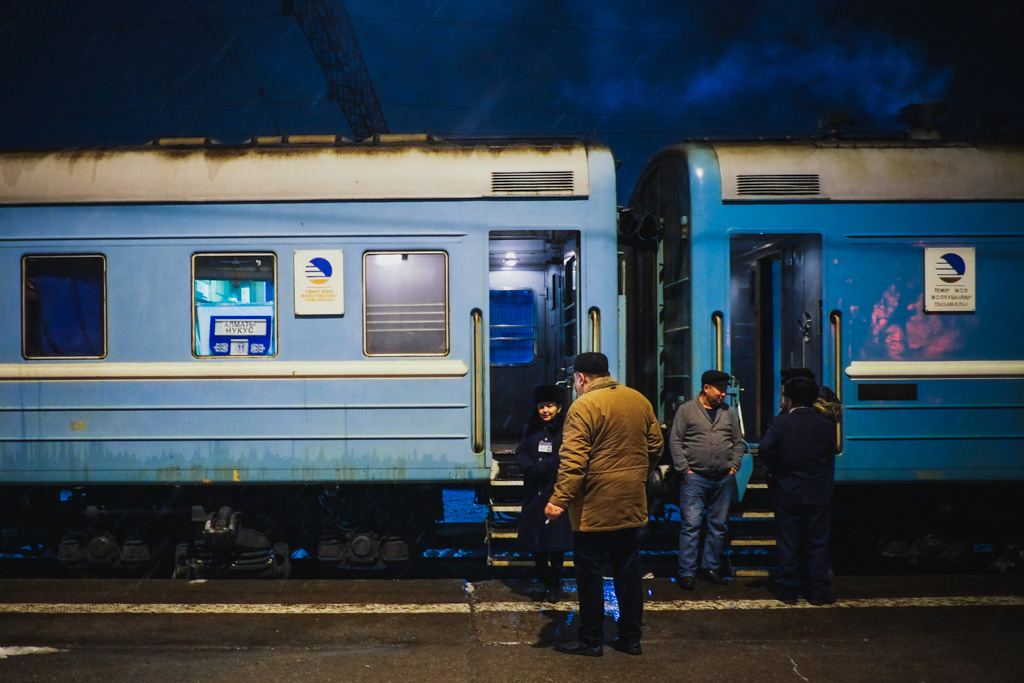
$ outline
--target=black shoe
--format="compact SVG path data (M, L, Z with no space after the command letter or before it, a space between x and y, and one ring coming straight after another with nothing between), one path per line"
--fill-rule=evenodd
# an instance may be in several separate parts
M623 639L619 638L614 641L613 648L618 651L631 655L642 655L642 649L640 641Z
M595 646L586 645L577 641L567 641L569 642L556 643L553 648L558 652L566 654L572 654L593 657L599 657L603 656L603 648L600 644Z
M729 580L721 575L715 570L705 569L700 571L699 574L702 579L710 583L722 586L729 584Z
M796 593L781 587L776 582L772 581L767 584L766 588L773 596L781 602L788 605L796 605L798 600Z
M837 601L837 596L832 592L831 591L821 594L813 595L807 598L809 603L814 606L822 606L835 604Z
M677 583L680 588L684 590L693 590L695 586L695 580L694 576L690 575L678 575L677 578Z

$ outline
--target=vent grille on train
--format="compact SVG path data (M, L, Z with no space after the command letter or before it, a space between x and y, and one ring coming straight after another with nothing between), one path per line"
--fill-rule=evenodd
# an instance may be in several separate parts
M521 194L572 193L574 188L574 171L535 171L533 172L491 172L491 189L494 194Z
M771 175L737 175L737 195L742 196L756 195L761 196L804 196L821 194L820 179L817 174L775 174Z

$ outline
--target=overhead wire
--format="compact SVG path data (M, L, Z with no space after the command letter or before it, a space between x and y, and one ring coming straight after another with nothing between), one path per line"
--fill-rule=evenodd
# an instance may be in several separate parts
M504 107L484 106L473 104L453 104L390 102L384 101L385 105L395 107L438 109L474 110L531 114L555 114L563 116L598 117L634 119L656 121L681 121L715 123L770 125L794 125L794 122L757 120L753 119L732 119L701 117L623 113L518 107ZM320 102L323 98L312 99L247 102L228 104L193 105L177 107L167 106L161 107L160 112L208 111L231 109L246 109L255 105L274 106L307 106ZM71 118L99 117L117 114L141 114L154 113L153 109L121 109L114 110L100 110L11 116L0 114L0 120L37 120Z
M387 16L350 15L351 20L388 23L498 29L534 30L676 37L694 39L760 41L806 44L836 44L859 45L878 43L887 44L892 41L887 38L874 39L861 37L850 39L733 33L644 28L501 22L491 22L411 18ZM49 26L42 28L23 29L19 28L0 29L0 34L15 35L28 35L61 32L89 31L134 28L165 28L170 26L202 23L282 19L282 13L269 13L202 18L189 6L196 18L153 21L125 22L76 26ZM988 39L983 42L962 40L918 41L925 48L946 48L953 47L974 48L982 46L989 48L1001 45ZM1015 45L1007 41L1006 45Z
M214 32L210 27L196 11L188 0L182 0L185 5L203 26L217 43L223 51L255 88L260 100L269 106L274 118L276 119L277 133L280 134L282 127L287 133L288 129L287 126L272 102L266 97L265 89L257 83L254 79L235 57L228 48Z

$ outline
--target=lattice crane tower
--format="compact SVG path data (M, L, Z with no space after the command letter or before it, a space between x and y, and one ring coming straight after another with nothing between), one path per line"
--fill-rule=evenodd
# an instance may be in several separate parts
M361 140L376 134L389 132L349 17L342 0L285 0L283 7L285 15L294 14L326 77L328 99L337 101L356 139Z

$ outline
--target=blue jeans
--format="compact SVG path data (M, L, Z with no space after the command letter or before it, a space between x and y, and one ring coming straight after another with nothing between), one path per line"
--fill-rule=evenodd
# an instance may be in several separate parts
M736 483L735 476L730 474L720 479L709 479L695 473L686 473L680 488L680 506L681 524L679 542L679 574L692 576L700 569L718 571L726 539L728 513ZM698 543L706 521L706 526L702 551L698 557Z

